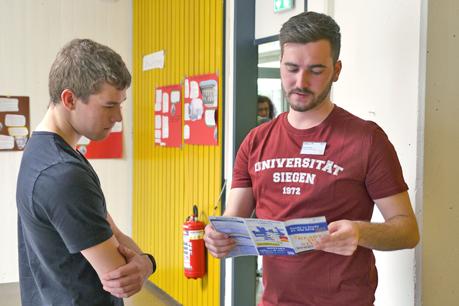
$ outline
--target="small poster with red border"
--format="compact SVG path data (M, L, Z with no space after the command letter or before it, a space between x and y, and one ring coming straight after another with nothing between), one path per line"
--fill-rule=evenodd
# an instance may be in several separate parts
M85 137L81 137L77 144L77 150L81 152L87 159L113 159L122 158L123 145L122 142L123 141L122 124L121 122L117 122L113 127L109 135L105 139L97 141L93 141Z
M171 147L181 147L182 143L182 113L181 92L182 88L181 85L170 85L168 86L157 87L155 91L155 110L154 114L155 130L155 144L157 145Z
M218 76L215 74L207 74L187 77L184 83L184 124L183 131L185 144L218 145Z

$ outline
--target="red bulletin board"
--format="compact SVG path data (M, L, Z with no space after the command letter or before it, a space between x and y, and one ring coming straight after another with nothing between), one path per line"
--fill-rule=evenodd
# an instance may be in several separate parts
M30 132L29 97L23 96L0 96L0 151L22 151L24 148L28 140Z
M157 87L155 91L155 135L155 144L158 145L172 147L181 147L182 143L182 113L181 92L182 88L181 85L171 85L169 86Z
M81 137L77 145L77 149L88 159L107 159L122 158L123 148L122 140L123 140L122 126L121 122L117 122L112 129L108 137L102 140L98 141L92 141L85 137Z
M185 114L183 131L185 144L218 145L218 76L215 74L202 75L186 77L184 87L184 106Z

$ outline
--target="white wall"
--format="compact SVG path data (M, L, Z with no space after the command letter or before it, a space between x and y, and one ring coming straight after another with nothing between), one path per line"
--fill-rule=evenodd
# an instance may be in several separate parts
M35 128L46 111L49 99L47 84L49 68L58 50L68 41L74 38L90 38L114 48L123 58L132 72L132 0L0 0L0 95L24 95L30 97L31 130ZM120 160L92 160L91 162L99 175L106 198L109 211L121 229L127 233L131 234L132 195L132 96L130 90L124 108L124 158ZM17 259L16 212L15 194L17 174L22 154L17 152L0 152L0 171L1 175L0 192L0 240L2 244L0 255L0 283L18 281Z
M363 118L375 121L386 131L398 154L409 189L409 193L414 208L417 190L420 186L418 182L417 164L419 152L418 140L422 131L418 131L419 98L419 77L421 18L421 3L417 0L402 1L394 0L381 1L350 0L329 2L328 11L340 25L342 34L342 48L341 57L343 68L341 76L334 88L332 100L337 104ZM379 278L379 284L376 295L376 305L384 305L399 306L414 305L415 295L415 262L414 249L392 252L375 252ZM373 217L373 221L383 221L378 211Z
M281 27L284 22L289 18L298 14L304 11L304 1L297 0L293 9L276 13L274 13L274 4L272 0L256 0L255 13L255 39L260 39L276 35L278 35Z

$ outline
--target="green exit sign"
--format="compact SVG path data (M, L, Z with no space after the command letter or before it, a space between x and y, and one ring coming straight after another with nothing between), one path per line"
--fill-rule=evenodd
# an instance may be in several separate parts
M294 7L294 0L273 0L274 6L274 11L275 13L293 9Z

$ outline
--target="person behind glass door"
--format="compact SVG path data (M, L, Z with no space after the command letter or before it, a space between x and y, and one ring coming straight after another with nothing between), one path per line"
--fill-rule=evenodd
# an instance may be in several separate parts
M272 102L267 96L259 95L258 94L257 103L257 125L261 124L262 123L267 122L273 119L275 115L274 112L274 106Z

